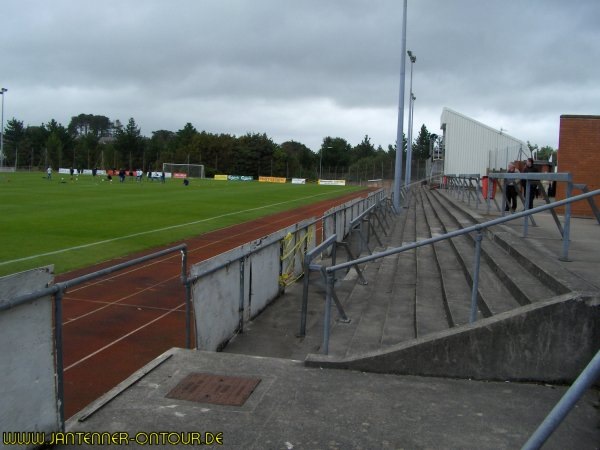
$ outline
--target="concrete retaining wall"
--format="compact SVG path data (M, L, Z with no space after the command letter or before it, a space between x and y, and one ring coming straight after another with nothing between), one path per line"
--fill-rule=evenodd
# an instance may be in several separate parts
M305 364L311 366L351 369L369 372L491 380L535 381L544 382L572 382L589 362L600 348L600 297L575 293L571 293L504 313L467 325L394 346L382 352L367 354L359 358L336 360L323 355L310 355Z
M31 302L25 303L4 311L0 315L0 340L3 348L0 354L0 427L1 432L55 432L61 429L58 395L56 387L53 311L52 297L44 297ZM0 278L0 305L6 304L13 298L45 289L53 280L53 267L45 267ZM34 446L21 445L17 448L34 448ZM0 441L0 449L5 447Z
M315 247L315 227L310 225L310 221L305 221L236 248L193 266L190 271L190 278L196 278L191 290L196 328L196 347L200 350L215 351L219 349L250 320L258 314L272 301L279 296L283 288L282 281L283 268L287 268L286 277L294 278L302 273L302 254ZM288 235L293 250L282 260L284 238Z

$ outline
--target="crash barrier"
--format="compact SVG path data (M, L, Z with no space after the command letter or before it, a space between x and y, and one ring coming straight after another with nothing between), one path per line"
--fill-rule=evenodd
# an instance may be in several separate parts
M378 204L385 204L385 190L377 190L364 198L356 199L327 211L322 217L301 222L192 266L188 282L188 289L193 300L196 329L196 345L198 349L212 351L220 350L237 334L243 332L246 323L256 316L270 303L284 292L287 281L297 279L311 271L305 260L305 254L316 255L313 251L319 245L319 253L331 251L333 242L344 247L343 237L350 233L353 219Z
M600 377L600 350L590 362L540 425L522 448L522 450L536 450L542 447L545 442L558 427L571 410L582 397L585 393Z
M600 194L600 189L520 212L513 215L502 217L443 234L438 236L380 252L343 263L329 266L325 270L326 288L324 316L323 353L328 355L329 343L328 339L331 322L329 315L333 298L335 274L339 271L348 269L353 266L362 264L423 246L470 233L476 232L474 261L473 266L473 280L470 311L470 323L475 322L477 315L477 300L479 277L481 246L484 231L488 228L497 225L527 217L534 214L551 209L564 206L568 208L571 203L591 198ZM565 256L564 248L560 258ZM567 232L565 238L568 237L568 227L566 227Z
M573 183L571 173L490 173L487 178L490 184L501 191L500 205L490 189L487 194L483 188L483 178L476 174L468 175L447 175L448 189L455 197L471 206L471 201L475 202L476 210L480 205L486 208L489 215L492 205L504 216L506 212L506 188L505 184L507 180L519 180L524 182L526 192L522 193L520 188L516 189L518 198L524 210L529 208L529 202L524 199L531 199L535 188L540 193L547 205L553 204L545 188L543 183L566 183L566 199L571 198L574 191L578 190L584 193L589 192L586 185ZM568 256L570 240L571 202L564 206L564 218L562 223L554 208L549 209L562 239L562 252L559 259L563 261L568 261ZM527 237L529 224L537 226L533 215L523 216L523 237ZM600 212L595 203L593 196L586 199L600 225ZM485 199L485 204L479 201L480 197Z
M445 182L444 184L447 190L457 198L464 202L468 202L469 207L473 201L477 209L483 196L483 188L481 183L482 177L478 174L458 174L456 175L444 175Z
M357 232L359 236L357 256L361 254L365 245L370 255L369 241L371 236L375 236L381 245L381 241L377 235L376 227L373 221L377 221L381 231L387 235L385 227L389 227L388 216L392 210L392 204L390 199L385 196L385 191L379 191L374 195L369 197L365 202L361 202L363 207L371 203L366 209L353 219L347 213L358 212L351 208L338 209L333 213L327 213L324 217L324 230L334 230L334 233L315 248L305 254L303 266L304 270L302 305L299 336L304 336L306 332L306 320L308 305L308 294L311 272L318 272L323 280L323 265L312 263L316 258L325 255L330 256L333 265L336 261L338 247L344 250L349 261L355 259L354 253L352 249L352 242L353 234ZM333 296L340 315L344 320L345 312L334 291ZM354 265L360 283L367 284L358 265ZM341 236L345 236L344 240L338 238L337 232L340 227ZM336 226L339 222L341 227Z
M26 385L22 390L16 389L8 383L4 383L0 395L5 400L12 395L19 395L16 401L3 401L0 410L0 416L4 430L32 431L64 431L64 412L62 318L62 300L68 289L133 266L177 252L181 252L181 283L187 285L187 246L182 244L176 246L56 284L52 284L53 277L42 277L43 285L48 287L22 290L18 287L30 285L21 281L20 274L0 279L3 293L0 302L0 329L2 340L5 344L14 340L17 332L19 345L7 345L1 356L8 360L7 364L1 364L2 370L13 372L11 377L26 381ZM190 348L191 334L190 297L186 294L186 346ZM17 424L5 423L4 419L10 417L22 418L27 422ZM31 358L41 350L43 354L39 362ZM23 349L32 338L30 353ZM36 381L27 383L31 376ZM7 288L16 283L12 279L17 281L16 287ZM42 269L28 272L34 274ZM21 356L27 359L19 362ZM29 329L32 333L22 333ZM11 379L3 375L3 380ZM50 327L50 332L43 334ZM37 387L42 386L42 393Z

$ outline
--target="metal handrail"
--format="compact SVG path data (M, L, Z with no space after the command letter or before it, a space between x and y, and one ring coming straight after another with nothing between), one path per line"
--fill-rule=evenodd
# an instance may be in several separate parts
M68 289L92 280L174 252L181 252L182 257L181 274L181 281L185 285L187 281L187 244L181 244L176 246L119 264L85 275L61 282L56 283L48 288L14 297L12 300L0 306L0 312L17 307L43 297L54 296L54 311L56 362L56 386L59 403L59 418L61 428L64 432L64 375L62 331L62 298ZM186 344L189 349L191 340L190 297L186 288Z
M567 213L569 213L571 203L600 195L600 189L530 209L508 216L497 218L483 223L477 224L430 238L356 259L351 261L334 265L324 268L324 276L328 285L326 289L326 308L330 308L334 277L335 272L345 269L353 265L365 263L435 243L474 232L478 233L475 250L474 274L478 274L479 255L481 250L480 241L483 230L493 226L502 224L544 211L566 205ZM471 323L476 317L478 280L474 275L473 280L471 308ZM569 222L566 222L564 231L563 246L563 252L561 259L568 254L568 247L570 228ZM328 341L329 331L324 333L323 354L328 354ZM325 310L326 322L324 327L329 328L329 312Z
M594 383L600 376L600 350L597 353L571 386L528 440L522 448L522 450L536 450L542 447L544 443L562 422L570 411L584 394Z
M412 243L404 246L390 249L371 255L359 258L353 262L343 263L333 266L331 266L326 269L328 273L344 269L353 263L359 264L371 261L398 253L438 242L444 240L473 232L521 218L554 208L566 205L571 203L589 198L600 194L600 189L549 204L540 206L524 211L519 212L509 216L497 218L483 223L477 224L441 235Z

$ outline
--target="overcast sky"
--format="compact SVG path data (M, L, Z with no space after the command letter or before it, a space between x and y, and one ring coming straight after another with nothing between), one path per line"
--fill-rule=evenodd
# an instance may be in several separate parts
M21 120L26 125L38 125L54 119L66 126L72 117L81 113L102 115L126 123L132 116L146 137L158 129L177 131L190 121L199 131L240 135L250 132L265 133L278 143L293 139L317 151L326 136L345 138L353 146L369 135L373 144L385 148L396 141L401 57L402 0L105 0L98 2L75 0L3 0L0 9L0 87L5 87L4 118ZM600 1L596 0L414 0L408 2L407 47L417 56L413 74L415 136L423 123L433 134L439 131L442 108L447 107L515 137L542 146L558 147L560 114L600 115ZM410 65L407 60L405 97L408 102ZM407 102L404 129L407 133L408 109Z

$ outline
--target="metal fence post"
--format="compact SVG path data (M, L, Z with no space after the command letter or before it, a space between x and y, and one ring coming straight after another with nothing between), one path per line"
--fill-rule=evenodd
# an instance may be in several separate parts
M540 425L522 448L522 450L528 450L539 449L561 423L576 403L597 379L600 374L600 350L582 372L545 419Z
M567 262L568 260L569 262L568 255L570 240L570 230L571 208L571 203L567 203L565 206L565 221L563 229L563 233L562 252L559 260ZM573 186L572 182L568 180L566 190L566 199L571 198Z
M475 241L475 251L473 273L473 280L471 300L471 308L470 323L474 323L477 318L477 308L478 286L480 263L482 232L481 230L477 230L477 235Z
M240 283L239 288L239 308L238 308L240 316L239 319L239 323L238 330L240 333L243 332L244 320L244 289L245 279L244 281L245 275L245 259L243 256L240 260L239 269L239 279Z
M62 302L64 291L60 285L54 296L54 305L55 315L54 319L55 325L55 337L56 359L56 382L57 394L59 401L59 417L61 430L65 432L64 393L64 373L63 350L62 316Z
M187 248L182 248L181 251L182 262L181 263L181 281L184 286L185 290L185 300L186 322L186 348L191 349L191 288L187 278Z
M334 278L335 274L332 272L328 273L323 266L322 270L324 279L326 283L326 295L323 330L323 354L327 355L329 347L330 326L331 316L331 308L333 292L333 288Z

